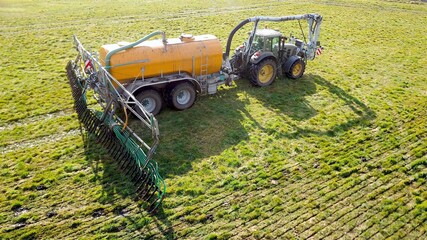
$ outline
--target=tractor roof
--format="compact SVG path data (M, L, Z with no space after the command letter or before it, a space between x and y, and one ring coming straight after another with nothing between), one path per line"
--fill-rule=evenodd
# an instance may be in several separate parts
M255 34L255 35L265 37L281 37L282 35L283 34L278 31L271 29L258 29Z

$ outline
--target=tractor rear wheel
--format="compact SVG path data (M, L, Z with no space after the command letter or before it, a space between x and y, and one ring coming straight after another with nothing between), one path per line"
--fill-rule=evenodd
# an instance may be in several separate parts
M184 110L190 108L194 103L196 99L196 92L193 84L187 82L183 82L178 84L172 88L169 92L168 97L168 101L169 105L178 110Z
M251 65L250 70L251 75L250 79L253 84L261 87L270 85L275 80L277 72L277 65L275 61L271 59L266 59L260 62L261 63Z
M153 114L153 115L157 115L161 110L162 109L163 101L161 96L159 92L155 91L156 90L148 89L150 90L146 90L142 91L136 95L136 99L140 102L147 112L149 112ZM143 116L142 110L138 107L135 107L136 112L142 116Z
M304 74L305 68L305 64L303 60L301 59L297 59L299 60L294 61L289 69L290 70L286 72L287 77L294 79L300 78Z

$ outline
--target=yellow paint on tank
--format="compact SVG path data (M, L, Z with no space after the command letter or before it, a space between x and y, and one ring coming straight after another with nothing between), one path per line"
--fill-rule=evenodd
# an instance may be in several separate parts
M173 73L184 72L197 76L215 73L220 71L222 64L222 48L218 39L212 35L202 35L198 36L184 35L180 38L168 39L165 47L161 39L146 41L132 48L117 53L112 56L110 62L111 68L109 69L112 76L121 82L137 79L154 77ZM100 52L100 58L101 62L105 67L105 58L108 52L123 46L125 43L102 45Z

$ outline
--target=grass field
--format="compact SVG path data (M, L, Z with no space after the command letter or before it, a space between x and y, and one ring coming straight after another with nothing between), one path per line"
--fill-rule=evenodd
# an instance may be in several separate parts
M0 192L0 239L136 239L140 238L237 239L423 239L427 236L427 4L421 1L339 0L297 1L257 0L163 1L159 0L133 1L127 0L105 1L0 1ZM135 40L157 29L166 31L169 37L175 37L184 32L195 34L211 33L219 37L224 47L229 31L246 17L264 15L279 16L317 12L324 16L320 40L325 48L324 54L309 63L304 77L298 80L278 79L270 87L256 88L243 79L211 96L201 97L191 109L181 112L166 109L157 117L160 125L161 141L155 157L168 188L162 207L156 215L150 215L145 211L143 202L135 200L134 190L129 180L118 171L113 161L96 143L84 146L65 70L66 63L78 54L72 47L72 35L76 34L85 46L97 50L101 44ZM244 34L237 36L234 45L241 44ZM288 35L287 25L278 25ZM136 123L131 126L138 131Z

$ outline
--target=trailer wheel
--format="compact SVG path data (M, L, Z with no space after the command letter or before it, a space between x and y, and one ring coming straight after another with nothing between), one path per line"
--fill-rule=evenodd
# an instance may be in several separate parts
M196 92L193 84L187 82L183 82L178 84L172 88L168 95L168 101L169 105L178 110L184 110L190 108L194 103L196 99Z
M149 89L151 90L145 90L141 92L136 95L136 99L144 106L145 110L153 114L153 115L157 115L160 111L162 108L163 103L161 95L157 91L153 90ZM143 116L142 111L139 107L135 107L135 109L141 116L142 114Z
M305 64L303 60L299 58L298 59L294 61L289 69L286 73L286 76L292 79L296 79L302 77L303 73L304 75L305 68Z
M270 85L275 80L277 72L277 65L275 61L271 59L266 59L257 64L252 65L250 69L251 75L250 79L253 84L261 87Z

